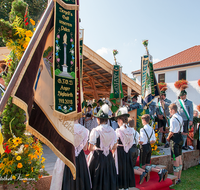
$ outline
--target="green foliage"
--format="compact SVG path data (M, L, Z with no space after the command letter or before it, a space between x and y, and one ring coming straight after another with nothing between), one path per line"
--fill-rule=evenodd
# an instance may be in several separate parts
M23 19L25 14L26 8L28 6L27 2L26 4L23 0L16 0L14 1L13 1L11 10L9 19L11 23L15 20L16 16L17 16Z
M72 72L69 74L74 78L75 78L75 74L76 73Z
M142 117L142 115L146 114L145 110L143 110L140 115L140 116L137 116L137 120L138 124L137 131L140 132L140 130L143 126L141 117Z
M14 37L14 35L16 31L13 27L12 22L15 20L16 16L20 17L23 21L24 19L25 11L28 4L30 5L28 8L29 12L28 17L31 18L37 22L35 23L37 23L46 8L47 4L47 0L14 0L16 1L10 0L4 0L0 2L0 47L4 47L7 40L15 38Z
M58 69L55 70L55 75L58 75L62 72Z

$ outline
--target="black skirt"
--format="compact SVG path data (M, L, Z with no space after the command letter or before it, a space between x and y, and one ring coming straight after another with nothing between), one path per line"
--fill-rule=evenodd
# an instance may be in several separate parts
M99 150L95 150L92 155L89 167L91 177L92 185L92 190L118 190L117 176L115 163L111 152L109 150L109 153L106 157L103 153L103 151ZM99 148L100 140L98 137L96 146Z
M73 177L70 170L68 166L66 164L65 167L63 177L62 190L91 190L90 177L89 172L86 161L85 155L83 150L82 150L76 159L76 180L73 180Z
M132 158L132 154L135 150L134 144L129 150L127 154L125 151L123 146L119 146L117 147L118 163L118 171L119 169L118 180L119 188L126 188L124 189L131 187L135 187L135 179ZM121 144L120 138L119 140L119 144Z

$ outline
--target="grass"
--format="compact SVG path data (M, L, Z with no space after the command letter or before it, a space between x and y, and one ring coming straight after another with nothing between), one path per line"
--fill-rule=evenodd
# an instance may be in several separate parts
M178 184L172 187L171 188L171 189L180 190L199 190L200 188L200 165L199 165L192 167L186 170L182 171L181 178L181 183Z

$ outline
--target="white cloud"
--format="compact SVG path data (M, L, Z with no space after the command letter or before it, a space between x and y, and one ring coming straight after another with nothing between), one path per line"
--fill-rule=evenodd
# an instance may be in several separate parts
M100 56L104 56L106 54L113 53L111 52L113 51L108 48L102 47L102 48L97 50L96 53L100 55Z
M156 63L160 61L160 59L156 58L154 59L153 57L153 63Z

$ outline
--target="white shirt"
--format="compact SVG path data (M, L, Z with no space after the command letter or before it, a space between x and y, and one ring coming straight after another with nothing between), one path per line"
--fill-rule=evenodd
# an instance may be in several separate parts
M100 126L102 126L106 128L110 128L114 131L111 132L115 134L114 144L115 143L117 142L117 137L113 128L106 124L105 125L103 124L101 125L100 125L93 129L90 134L89 143L95 145L96 143L97 138L101 135L100 134L98 130L100 129Z
M179 129L181 133L182 131L183 133L183 120L181 116L177 113L175 113L170 120L170 127L169 131L174 133L178 133L179 131ZM180 125L181 125L181 131L180 129ZM179 122L180 120L180 123Z
M153 128L148 124L146 125L142 128L140 130L140 140L138 140L144 143L141 145L144 145L148 143L148 139L144 130L145 129L148 135L149 138L151 136L150 141L154 140L155 142L156 140L155 133ZM153 132L153 134L151 133ZM152 136L150 135L152 134Z
M135 130L134 130L133 139L134 139L133 144L137 144L135 145L137 146L139 142L139 133ZM136 139L136 143L135 141ZM135 133L136 133L136 134L135 135ZM135 137L135 140L134 138Z

